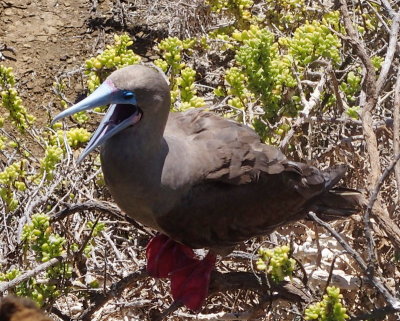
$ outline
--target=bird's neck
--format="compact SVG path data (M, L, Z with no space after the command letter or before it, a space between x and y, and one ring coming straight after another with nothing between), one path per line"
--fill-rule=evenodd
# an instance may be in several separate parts
M130 216L134 218L143 224L156 228L151 200L159 194L160 183L163 165L166 153L166 144L162 137L162 133L157 133L146 135L140 130L131 127L110 138L103 146L101 152L101 157L102 167L106 183L116 203Z
M150 132L143 127L138 127L142 125L129 127L109 139L103 146L102 151L103 164L111 164L110 167L120 169L137 172L145 168L142 167L150 168L154 166L153 163L158 161L162 150L163 134L163 127L162 131L157 128Z

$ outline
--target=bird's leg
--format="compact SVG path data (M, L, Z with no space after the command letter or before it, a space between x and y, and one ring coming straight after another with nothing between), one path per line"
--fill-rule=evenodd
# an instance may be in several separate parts
M172 295L175 301L183 304L192 310L199 310L208 294L209 285L211 272L215 265L216 259L216 255L209 252L206 257L202 260L197 259L192 249L187 246L176 242L162 234L157 234L149 243L146 250L147 262L147 269L150 275L154 277L169 277L171 281L171 289Z

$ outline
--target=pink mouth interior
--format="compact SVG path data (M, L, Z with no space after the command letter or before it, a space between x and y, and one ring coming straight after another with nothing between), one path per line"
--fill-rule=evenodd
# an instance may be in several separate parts
M136 114L139 118L138 120L136 116L134 120L133 119L132 125L138 121L141 117L141 112L137 106L128 104L118 104L115 108L113 113L110 118L104 125L104 127L101 132L97 139L97 140L104 136L104 135L122 122L126 119Z
M118 104L115 109L109 121L111 123L115 125L117 125L126 119L138 112L138 107L134 105L124 104Z

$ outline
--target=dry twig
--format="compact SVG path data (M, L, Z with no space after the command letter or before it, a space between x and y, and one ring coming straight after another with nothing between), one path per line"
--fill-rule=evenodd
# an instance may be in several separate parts
M0 283L0 293L3 293L9 289L14 287L19 284L40 273L46 270L50 267L55 265L61 262L67 258L67 254L63 254L63 255L53 258L46 262L37 266L31 270L28 271L10 281Z
M394 102L393 119L394 122L393 127L393 146L394 154L397 155L400 153L400 67L397 73L397 77L395 85ZM395 167L395 176L397 185L398 195L398 203L400 203L400 165L398 162Z
M348 40L359 58L362 62L364 70L364 78L362 82L363 98L360 103L362 108L362 125L371 169L368 174L368 180L369 186L375 186L381 174L380 159L376 135L373 129L373 122L372 113L377 104L378 98L378 92L382 86L377 87L376 74L371 59L368 54L364 43L359 38L353 26L348 10L347 5L345 0L336 0L336 3L339 7L342 14L344 25L348 36ZM376 219L396 247L400 249L400 229L390 218L387 210L384 206L379 195L376 204L376 208L373 214ZM366 235L368 240L371 254L372 254L371 261L377 261L373 255L374 242L370 227L369 216L364 217ZM391 30L398 34L398 27L396 24ZM391 61L391 52L389 52L387 61ZM383 75L387 74L386 67L382 72ZM383 78L380 83L384 81Z
M365 261L362 258L359 253L354 250L340 234L333 229L329 223L325 222L319 218L315 213L311 212L308 215L315 221L329 231L341 245L353 258L357 263L363 271L369 277L370 281L375 288L380 292L396 311L400 311L400 301L391 293L389 291L378 278L368 273L369 268Z
M304 107L299 116L294 123L289 131L279 145L279 148L284 149L288 144L298 128L304 123L309 116L312 110L317 104L319 101L325 85L327 80L327 74L322 74L320 79L311 96L309 100L307 101L304 94L301 89L302 89L300 81L298 81L299 87L301 92L302 102ZM294 72L295 76L297 74Z

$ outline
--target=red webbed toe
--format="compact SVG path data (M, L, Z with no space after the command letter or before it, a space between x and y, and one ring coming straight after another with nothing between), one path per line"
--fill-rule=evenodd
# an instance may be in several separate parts
M147 266L147 270L150 276L158 278L163 278L167 277L172 270L174 262L171 253L173 247L175 242L165 235L161 234L157 234L156 236L151 239L147 246L146 250Z
M193 250L187 246L174 241L167 236L162 234L158 234L150 240L146 250L147 264L147 270L150 276L161 278L169 277L171 281L171 289L172 295L175 301L183 304L191 310L196 310L200 309L208 294L211 272L215 266L216 256L210 253L202 260L196 259Z
M200 309L206 298L207 298L211 274L216 262L216 256L210 253L202 260L194 259L193 263L171 272L171 289L172 295L175 301L180 302L190 309L195 311Z

